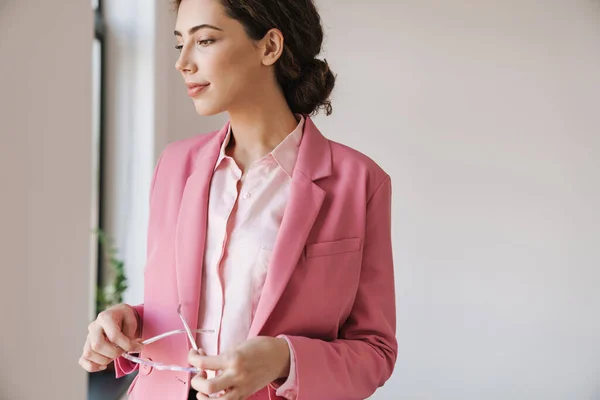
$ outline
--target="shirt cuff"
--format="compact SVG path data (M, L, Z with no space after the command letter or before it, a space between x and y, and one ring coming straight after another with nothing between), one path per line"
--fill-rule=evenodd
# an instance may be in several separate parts
M276 337L285 339L289 347L290 355L290 366L288 378L281 384L279 380L270 384L276 391L276 396L283 397L289 400L295 400L297 397L297 375L296 360L293 348L291 343L288 338L284 335L280 335Z

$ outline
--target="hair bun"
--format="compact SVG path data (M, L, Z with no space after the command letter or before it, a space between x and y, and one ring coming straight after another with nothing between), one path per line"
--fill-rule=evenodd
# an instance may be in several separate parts
M286 94L293 110L302 114L314 114L320 109L324 109L327 115L332 114L332 109L331 102L329 98L334 87L336 78L331 70L327 61L315 58L302 64L300 74L296 80L290 85Z

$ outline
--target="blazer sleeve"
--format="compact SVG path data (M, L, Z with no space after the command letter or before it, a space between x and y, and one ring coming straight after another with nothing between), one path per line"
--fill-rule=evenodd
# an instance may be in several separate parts
M397 356L395 292L391 234L391 179L387 175L367 203L366 222L363 251L363 259L358 290L350 316L341 328L338 340L326 341L298 336L286 336L291 344L295 355L297 372L297 400L332 399L356 400L367 398L391 376Z
M116 377L119 378L133 372L139 368L139 364L131 362L122 357L119 357L114 360ZM154 192L154 189L159 169L164 152L160 156L155 169L151 183L149 200L150 204L150 210L152 211L152 201ZM139 316L139 320L143 326L144 308L144 304L139 304L141 305L132 306ZM151 232L149 227L147 242L148 243L147 250L147 256L151 253L152 249ZM150 211L150 218L152 218L152 213ZM150 228L151 224L148 225Z

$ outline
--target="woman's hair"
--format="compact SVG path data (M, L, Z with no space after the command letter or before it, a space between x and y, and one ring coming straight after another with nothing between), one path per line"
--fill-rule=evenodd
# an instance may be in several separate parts
M223 6L227 15L241 23L249 37L254 40L261 40L271 28L278 28L284 35L284 48L281 56L275 65L277 81L282 88L289 107L294 113L307 114L316 114L322 107L329 116L332 112L331 102L329 98L335 84L335 77L326 60L321 60L316 58L320 52L323 40L323 30L320 17L313 0L219 0ZM175 0L175 8L179 8L181 0Z

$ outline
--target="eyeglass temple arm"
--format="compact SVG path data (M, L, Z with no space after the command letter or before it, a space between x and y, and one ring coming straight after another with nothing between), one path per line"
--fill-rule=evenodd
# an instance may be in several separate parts
M147 345L155 342L164 338L177 334L184 333L188 333L188 331L183 329L178 329L180 330L175 330L164 333L151 338L147 339L142 342L143 345ZM214 331L212 330L199 329L195 330L191 330L190 333L214 333Z
M194 336L193 336L189 326L186 321L181 311L181 307L182 307L181 303L179 303L177 311L180 318L183 324L189 340L191 344L193 349L196 351L200 350L199 349L196 343Z

